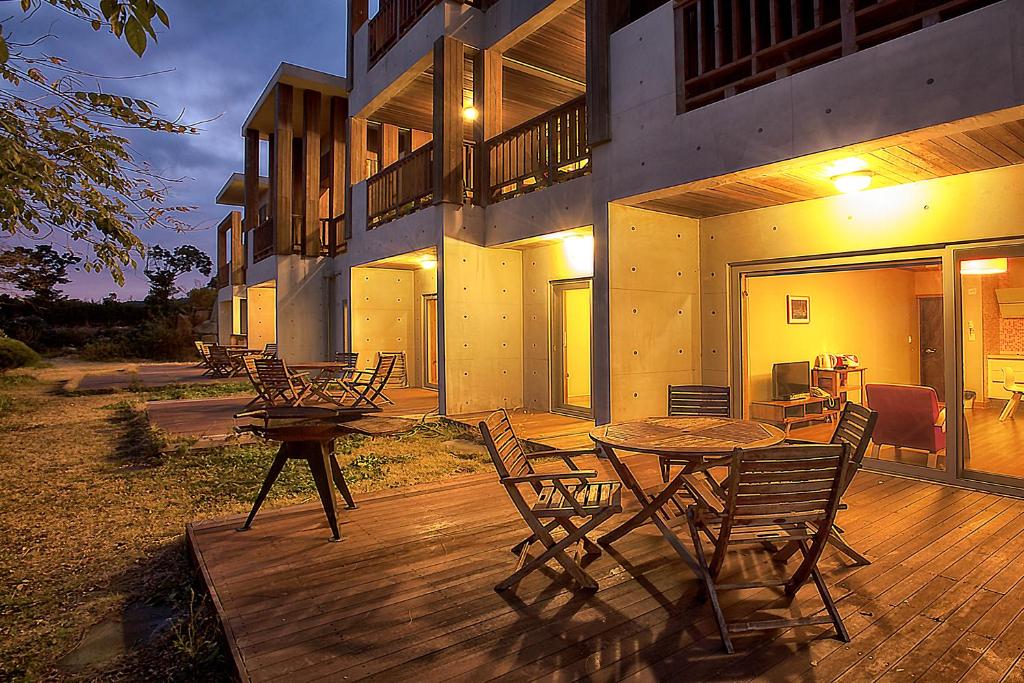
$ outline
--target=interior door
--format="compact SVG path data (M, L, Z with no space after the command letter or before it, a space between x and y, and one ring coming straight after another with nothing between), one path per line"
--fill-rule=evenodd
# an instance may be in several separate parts
M591 279L584 279L552 283L551 322L551 364L552 411L583 417L592 417L591 396L591 322L592 314Z
M922 385L934 388L940 401L945 401L945 350L943 316L943 297L932 296L919 298L920 377Z
M437 389L438 381L438 335L437 294L432 294L424 295L424 310L423 314L424 328L423 333L424 383L428 387Z

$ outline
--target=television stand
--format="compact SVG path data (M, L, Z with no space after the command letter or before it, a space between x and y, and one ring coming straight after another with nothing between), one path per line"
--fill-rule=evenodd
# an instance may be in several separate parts
M834 421L841 411L827 407L826 403L834 399L815 397L811 396L806 398L782 401L753 401L750 406L750 415L751 419L774 424L783 428L788 437L792 425L824 419Z

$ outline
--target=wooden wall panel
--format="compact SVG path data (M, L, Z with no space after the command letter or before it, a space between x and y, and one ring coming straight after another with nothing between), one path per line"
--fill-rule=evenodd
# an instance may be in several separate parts
M281 83L275 87L275 120L271 177L271 215L275 223L275 251L279 254L290 254L292 249L291 218L293 211L292 201L293 195L293 98L294 94L292 86Z
M463 42L444 35L436 41L434 48L434 98L433 117L434 139L434 203L456 203L461 205L463 201L463 120L462 115L465 49Z

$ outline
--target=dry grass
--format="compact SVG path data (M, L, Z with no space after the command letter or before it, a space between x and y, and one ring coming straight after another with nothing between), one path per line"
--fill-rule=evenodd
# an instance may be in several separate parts
M227 661L219 646L217 627L203 596L195 594L194 576L184 551L183 532L186 522L246 512L274 450L272 446L231 447L196 453L184 451L161 455L163 440L151 431L141 411L146 394L67 396L57 391L61 368L34 372L36 379L0 379L0 573L0 681L75 678L57 667L59 658L75 648L92 624L141 602L173 607L177 616L166 630L104 670L80 678L116 680L216 680L228 676ZM437 423L403 436L375 439L355 438L339 442L339 458L355 492L365 492L487 470L486 455L452 453L441 444L466 435ZM287 467L266 505L272 507L316 500L309 474L294 464Z

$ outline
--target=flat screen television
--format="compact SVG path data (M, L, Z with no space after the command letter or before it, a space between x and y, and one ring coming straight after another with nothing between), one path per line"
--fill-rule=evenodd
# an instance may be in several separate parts
M778 363L773 365L772 374L773 400L793 400L794 398L806 396L810 391L810 361L805 361Z

